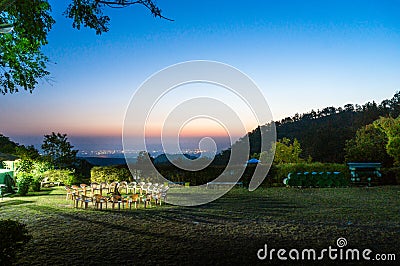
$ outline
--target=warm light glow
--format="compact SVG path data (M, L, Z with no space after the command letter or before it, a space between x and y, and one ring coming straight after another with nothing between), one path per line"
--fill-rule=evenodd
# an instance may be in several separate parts
M228 132L225 129L225 128L216 122L208 119L200 118L201 119L196 119L191 121L184 126L181 130L179 136L184 138L187 137L204 137L208 136L211 137L213 136L218 137L222 137L229 136Z

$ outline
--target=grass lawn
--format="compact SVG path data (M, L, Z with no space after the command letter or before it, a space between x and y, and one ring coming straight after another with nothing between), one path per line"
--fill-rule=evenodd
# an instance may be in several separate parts
M270 264L269 260L259 261L256 252L267 244L269 249L274 248L298 249L311 248L318 250L331 246L337 248L336 241L340 236L348 239L346 248L371 249L374 253L394 253L398 262L400 258L400 186L311 189L275 188L256 189L253 193L243 188L236 188L221 198L211 203L198 207L182 207L166 205L146 209L113 211L109 210L98 211L93 209L74 209L71 200L66 201L63 188L54 188L24 197L5 198L0 204L0 219L10 218L26 223L33 238L18 256L18 265L74 265L87 264L91 265L182 264L219 264L234 263L247 264L251 263ZM275 258L274 263L281 263Z

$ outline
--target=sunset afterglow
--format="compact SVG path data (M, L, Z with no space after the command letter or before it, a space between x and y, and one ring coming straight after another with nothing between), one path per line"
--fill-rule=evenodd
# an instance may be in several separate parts
M155 19L139 8L108 10L112 22L110 31L99 36L89 29L76 30L71 27L71 21L61 15L67 5L62 1L51 0L52 11L57 22L49 34L49 44L44 47L45 54L49 56L50 79L41 81L31 95L26 92L2 96L0 101L0 121L2 133L23 144L31 137L40 137L53 131L67 133L71 138L110 137L117 139L121 137L125 112L130 99L142 82L158 71L170 65L193 59L213 60L229 64L241 70L257 83L268 102L275 120L329 106L341 107L348 103L361 104L371 100L380 101L391 97L400 87L398 76L400 65L398 6L384 2L338 1L323 4L318 1L302 1L286 3L267 1L244 5L240 2L194 2L189 5L178 1L160 1L164 13L173 18L174 22ZM254 129L259 123L253 120L251 112L237 96L217 86L198 84L190 84L172 91L156 105L147 129L150 135L157 135L171 108L188 98L208 96L233 105L243 112L241 116L246 132ZM225 134L223 129L212 123L198 122L182 130L182 136L220 136ZM239 129L235 134L242 134ZM201 109L207 106L196 106Z

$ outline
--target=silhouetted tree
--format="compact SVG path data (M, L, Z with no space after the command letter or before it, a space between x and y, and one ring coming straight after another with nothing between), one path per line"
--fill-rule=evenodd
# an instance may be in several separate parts
M16 156L17 156L23 160L32 160L32 161L40 159L40 155L37 149L32 145L26 146L22 145L15 147L15 152Z
M77 156L78 150L74 150L73 147L68 140L67 134L63 134L57 133L52 132L52 134L44 136L44 140L42 146L41 146L44 153L44 159L49 162L53 164L56 168L60 169L69 168L74 168L77 161Z
M15 149L18 145L18 144L10 140L9 137L5 136L1 134L0 135L0 151L1 153L10 154L15 154Z
M2 0L0 3L0 26L8 26L13 28L12 32L5 34L0 34L0 91L2 94L18 92L21 89L32 92L36 86L39 79L47 77L50 73L45 69L49 59L42 53L42 47L48 43L47 36L55 21L51 15L51 7L47 0ZM109 30L109 24L110 18L102 12L109 7L120 8L135 5L140 5L145 7L156 17L167 19L161 14L161 10L153 0L70 0L71 2L64 13L65 16L72 19L72 27L79 29L84 26L95 30L96 34L100 34Z

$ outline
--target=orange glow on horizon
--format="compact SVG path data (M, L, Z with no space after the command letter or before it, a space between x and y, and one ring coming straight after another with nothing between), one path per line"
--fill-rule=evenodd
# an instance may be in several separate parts
M227 132L223 128L219 127L186 127L181 130L179 136L184 138L193 137L213 137L211 136L218 137L225 137L229 136Z
M143 135L147 138L153 138L168 137L190 138L209 137L229 137L229 133L234 137L242 137L248 132L256 128L256 125L245 125L246 131L234 128L229 132L220 124L212 120L200 118L190 121L183 126L178 124L174 125L169 125L169 127L164 127L164 132L162 123L147 124L145 130L144 134L135 133L134 131L130 133L125 132L125 137L139 137ZM16 127L11 131L1 132L6 135L27 136L42 136L53 132L65 134L74 137L99 137L122 138L123 132L123 125L118 125L106 123L95 123L92 120L91 124L84 125L76 123L65 123L62 125L47 126L44 128L38 129L29 128L29 130Z
M148 138L160 138L161 134L164 137L174 137L179 136L179 138L188 138L211 137L229 137L230 133L233 137L242 136L248 133L236 128L230 129L230 131L223 126L217 122L212 120L203 118L198 118L200 119L195 119L188 122L183 125L178 123L174 124L164 125L164 128L161 124L155 123L146 125L145 136Z

